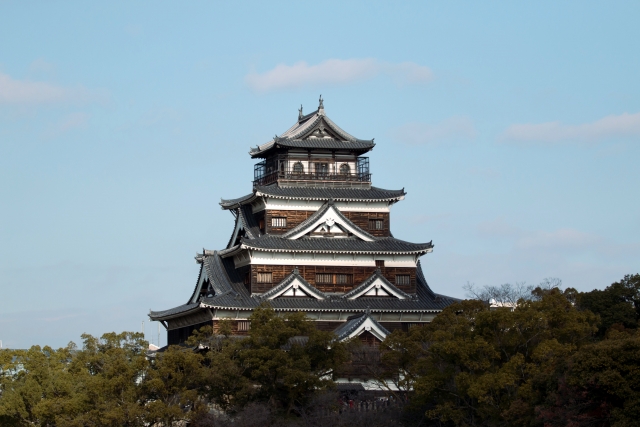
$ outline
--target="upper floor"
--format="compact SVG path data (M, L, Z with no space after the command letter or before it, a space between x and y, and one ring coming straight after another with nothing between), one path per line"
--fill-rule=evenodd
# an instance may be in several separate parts
M346 132L325 115L322 97L317 110L307 115L302 115L302 106L299 111L298 120L291 128L264 144L251 149L250 156L265 159L254 166L254 187L277 183L281 186L345 187L368 188L371 184L371 176L368 157L361 156L375 147L373 139L365 140L357 138Z

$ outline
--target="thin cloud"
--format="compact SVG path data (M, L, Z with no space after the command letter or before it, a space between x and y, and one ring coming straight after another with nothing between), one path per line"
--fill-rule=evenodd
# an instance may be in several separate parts
M14 79L9 75L0 73L0 105L39 105L54 104L72 102L88 102L101 99L99 98L103 97L86 89L80 86L73 88L59 86L44 82Z
M592 143L627 137L640 137L640 113L631 114L624 113L620 115L611 115L590 123L586 123L575 125L567 125L560 122L551 122L536 124L513 124L503 132L501 139L508 142L531 143L541 142L546 143L573 142L583 142Z
M556 230L551 232L541 231L530 233L522 237L516 242L516 246L525 249L570 249L587 250L602 245L605 241L599 236L582 232L578 230L565 228Z
M298 62L292 65L280 64L265 73L258 73L254 72L247 75L245 79L248 85L255 91L264 92L278 90L297 89L305 87L313 87L321 85L337 85L353 83L373 78L379 75L388 75L399 84L417 84L429 82L433 79L433 73L429 68L412 62L394 63L383 62L372 58L363 59L330 59L315 65L310 65L304 61Z
M435 124L428 124L416 122L405 124L391 131L391 137L406 144L413 145L422 145L463 140L473 140L477 136L477 132L471 120L466 117L452 117Z
M44 136L48 138L54 138L66 133L72 130L86 127L91 116L90 114L82 112L75 112L77 113L72 113L66 116L58 123L53 126L46 132Z

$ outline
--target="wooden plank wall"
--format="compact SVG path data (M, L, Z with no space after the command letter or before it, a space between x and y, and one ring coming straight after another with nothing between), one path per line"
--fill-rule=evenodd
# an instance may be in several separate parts
M272 234L283 234L287 231L297 226L305 220L315 212L311 211L299 211L277 210L267 210L265 215L266 221L266 232ZM287 228L273 228L271 225L271 219L275 217L286 217Z
M376 267L372 266L368 267L352 266L304 266L298 266L301 275L312 285L324 292L347 292L360 284L375 272ZM289 265L251 265L251 293L263 293L274 287L293 271L293 267ZM395 285L400 289L410 294L416 293L416 268L408 267L382 267L381 271L384 277L391 282L395 284L395 276L398 274L406 274L410 275L410 285ZM316 273L353 274L353 283L349 285L327 284L316 284ZM257 283L257 272L272 272L272 283Z
M267 210L265 214L265 220L266 232L272 234L282 234L291 229L296 227L314 213L313 211L300 211L278 210ZM359 227L377 237L388 237L390 234L390 218L389 213L381 212L354 212L349 211L341 213ZM287 218L287 228L275 228L271 227L271 219L275 217L283 217ZM369 219L383 219L383 229L379 230L369 230Z

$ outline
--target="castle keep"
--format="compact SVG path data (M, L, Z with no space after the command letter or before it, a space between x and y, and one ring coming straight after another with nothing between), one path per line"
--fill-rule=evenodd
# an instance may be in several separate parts
M391 233L390 212L392 206L405 198L404 190L388 190L372 186L368 157L363 156L375 147L374 141L358 139L345 131L327 117L321 97L318 110L304 116L300 108L297 122L287 131L250 151L251 157L259 160L254 169L253 190L245 196L221 201L220 205L235 217L235 225L225 249L204 251L195 256L200 269L194 290L186 303L168 310L149 312L150 319L161 322L168 330L168 344L177 344L186 340L192 331L206 325L216 326L220 319L232 319L235 334L246 334L250 327L249 317L255 307L266 301L278 312L303 311L320 329L334 331L340 340L356 337L375 347L390 331L428 322L455 299L434 293L426 282L419 259L433 250L433 242L413 243L395 238Z

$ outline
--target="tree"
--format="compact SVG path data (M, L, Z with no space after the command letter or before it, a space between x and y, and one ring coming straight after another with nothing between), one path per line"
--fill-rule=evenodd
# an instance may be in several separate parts
M583 309L589 310L599 315L601 320L599 327L598 336L603 337L607 331L615 324L622 324L625 328L638 329L640 318L640 274L627 275L619 282L615 282L603 290L594 290L590 292L582 293L578 294L578 300L579 306Z
M539 301L520 301L513 311L507 308L491 310L481 301L464 301L447 308L425 327L413 328L406 335L394 331L384 342L383 362L390 366L396 365L404 381L405 390L413 389L412 404L423 407L428 418L456 426L477 425L529 425L535 418L535 407L545 400L548 388L555 389L558 377L566 367L567 357L589 341L595 330L596 317L590 312L578 311L558 289L543 293Z
M66 347L57 350L47 347L34 346L27 350L0 350L0 422L3 426L40 425L44 426L55 425L68 413L78 413L80 407L76 390L76 380L69 372L69 364L76 346L71 344Z
M126 332L118 333L105 333L99 338L83 333L83 349L74 356L69 367L69 372L73 375L78 404L78 411L66 412L59 425L78 426L137 426L144 425L144 409L140 385L148 368L146 353L148 345L141 333Z
M331 333L316 329L314 323L306 318L304 313L290 313L280 317L270 306L264 305L257 308L250 317L251 328L246 339L236 341L237 359L244 370L243 375L258 386L253 399L267 401L272 405L289 413L298 405L302 404L317 390L321 390L333 385L332 375L336 368L348 359L344 344L335 341L335 336Z
M610 426L635 426L640 418L640 374L638 370L640 363L640 336L636 334L612 333L608 339L585 346L573 355L567 373L560 379L557 390L550 394L547 404L540 407L538 411L538 419L549 426L591 426L595 425Z

